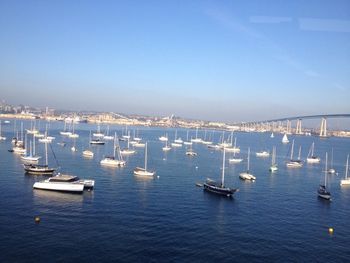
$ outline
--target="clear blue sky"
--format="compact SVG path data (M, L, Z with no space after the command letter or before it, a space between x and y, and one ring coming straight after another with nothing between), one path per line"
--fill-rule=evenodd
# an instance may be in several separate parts
M332 113L350 113L350 1L263 1L205 1L185 0L163 1L57 1L25 1L1 0L0 8L0 98L14 104L27 104L35 106L46 106L63 109L112 111L126 113L165 115L173 113L178 116L212 120L243 121L282 117L290 115Z

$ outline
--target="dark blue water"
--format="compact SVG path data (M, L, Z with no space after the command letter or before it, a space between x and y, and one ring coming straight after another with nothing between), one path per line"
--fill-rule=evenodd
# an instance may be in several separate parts
M323 176L324 165L305 165L300 169L286 169L284 164L290 145L281 144L282 135L277 135L271 140L270 134L236 133L237 143L241 148L241 155L245 157L248 146L251 147L251 170L257 178L255 183L240 181L237 174L245 169L246 163L233 165L226 162L226 185L240 188L239 192L231 199L210 194L195 186L195 182L203 182L207 177L221 179L222 151L208 150L206 146L199 144L192 146L199 156L192 158L185 156L185 147L165 153L161 150L162 144L157 138L167 132L173 141L174 129L139 128L139 135L149 142L149 168L156 170L159 177L153 180L139 179L133 175L133 168L144 164L144 149L138 149L136 154L127 158L127 165L122 168L102 168L99 163L104 154L112 154L112 143L93 147L94 159L87 159L81 156L82 149L88 147L89 129L96 130L96 126L80 123L77 129L80 137L76 142L79 151L73 154L70 149L73 142L67 139L67 147L57 145L62 139L58 132L63 128L63 123L50 123L50 135L57 137L52 146L63 172L94 179L96 184L95 190L78 195L32 190L33 183L45 177L24 175L20 157L6 151L11 148L10 139L13 135L13 125L3 125L3 131L9 140L0 143L0 205L0 262L56 262L71 261L106 262L115 261L162 262L166 261L227 262L266 262L277 261L305 262L318 261L347 262L350 255L350 187L339 187L339 181L344 175L345 156L350 150L350 139L332 138L321 140L315 137L295 137L295 150L302 144L303 150L302 157L306 158L311 143L315 140L316 152L324 160L325 152L334 148L334 167L340 174L329 176L332 202L323 201L317 198L316 190ZM271 150L273 145L277 146L279 169L275 174L269 174L270 159L256 158L254 153L266 147ZM117 132L121 135L121 127L111 126L111 133ZM187 131L178 129L178 135L185 139ZM44 144L38 144L38 152L44 153ZM214 132L214 139L218 142L221 132ZM35 225L34 216L40 216L41 222ZM49 151L50 162L53 166L56 162ZM328 227L334 227L333 236L328 233ZM25 128L31 124L25 121Z

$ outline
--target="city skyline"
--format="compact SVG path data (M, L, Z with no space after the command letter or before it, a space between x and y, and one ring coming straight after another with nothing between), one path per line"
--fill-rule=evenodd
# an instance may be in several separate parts
M3 98L14 104L27 104L60 109L105 111L162 116L173 114L188 118L236 122L278 118L288 116L329 113L349 113L347 100L350 96L349 83L349 66L350 50L348 46L350 29L349 10L350 4L346 1L286 2L266 1L263 6L259 1L221 1L193 1L189 2L137 1L132 3L108 1L100 3L89 1L79 3L66 1L54 2L35 1L31 2L10 1L0 3L3 14L0 20L0 56L0 87Z

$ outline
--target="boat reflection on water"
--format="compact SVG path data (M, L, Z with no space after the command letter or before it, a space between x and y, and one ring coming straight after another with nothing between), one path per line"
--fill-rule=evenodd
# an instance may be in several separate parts
M82 203L82 202L90 199L92 200L94 196L94 191L86 191L82 194L69 193L65 192L49 191L45 191L38 189L33 189L33 198L35 203L45 204L49 204L51 205L56 203L61 204L78 203Z

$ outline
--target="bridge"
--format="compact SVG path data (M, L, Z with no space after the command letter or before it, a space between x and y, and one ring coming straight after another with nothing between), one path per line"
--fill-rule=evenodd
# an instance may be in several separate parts
M305 134L302 130L302 120L309 119L321 119L321 123L319 131L319 137L327 137L327 118L349 118L350 114L320 114L318 115L308 115L282 118L259 121L241 123L240 125L242 130L252 129L252 125L260 130L265 131L275 131L284 132L288 134L291 134L293 130L291 121L296 121L296 127L294 130L295 134ZM286 122L286 127L283 126L282 122Z

